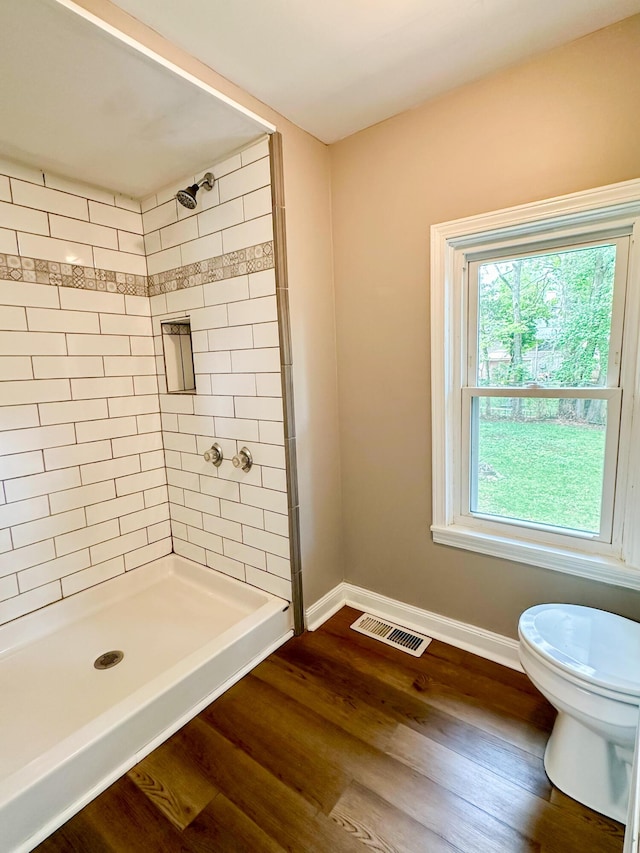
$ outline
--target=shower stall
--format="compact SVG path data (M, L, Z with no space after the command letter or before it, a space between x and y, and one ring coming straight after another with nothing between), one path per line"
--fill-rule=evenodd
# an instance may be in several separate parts
M287 282L281 140L274 127L129 39L123 39L70 0L9 1L0 13L8 47L1 60L4 79L21 80L5 106L15 118L0 133L0 353L0 670L15 686L1 707L2 727L13 747L0 752L0 835L25 852L229 684L303 625L295 432ZM38 693L49 683L57 712L45 727L37 709L51 704ZM75 754L85 757L71 768L74 782L65 793L57 780Z

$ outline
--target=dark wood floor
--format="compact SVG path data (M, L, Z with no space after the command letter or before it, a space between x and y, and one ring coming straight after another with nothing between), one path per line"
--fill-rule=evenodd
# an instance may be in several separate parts
M420 660L348 630L358 613L346 607L318 631L290 641L113 785L36 849L41 853L141 853L204 853L209 851L253 853L291 851L303 853L392 853L518 853L525 850L546 853L621 853L624 827L583 807L552 788L543 771L542 756L555 713L522 675L434 640Z

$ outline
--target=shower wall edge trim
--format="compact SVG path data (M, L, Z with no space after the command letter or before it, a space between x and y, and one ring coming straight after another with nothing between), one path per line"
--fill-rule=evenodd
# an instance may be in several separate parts
M302 580L302 563L298 482L293 373L289 302L285 204L284 195L284 175L282 135L277 132L269 137L273 226L273 253L276 281L276 297L280 350L281 380L284 422L285 458L288 504L289 542L292 589L292 606L295 635L301 634L305 628Z

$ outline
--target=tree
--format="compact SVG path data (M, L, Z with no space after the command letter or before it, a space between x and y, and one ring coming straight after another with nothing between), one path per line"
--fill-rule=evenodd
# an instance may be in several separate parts
M562 354L562 362L552 378L559 384L581 386L600 385L605 377L608 362L615 260L615 246L564 253L558 256L560 260L558 282L563 294L564 307L562 321L557 323L555 346Z
M605 376L608 360L616 247L612 245L543 253L527 257L480 264L478 280L479 358L483 385L520 386L528 382L552 385L585 387L601 384ZM603 423L602 401L575 401L563 401L563 416L584 418L593 423ZM491 353L500 348L507 353L507 362L501 365L492 363ZM515 398L511 413L518 418L522 415L521 398ZM488 412L491 398L485 398Z

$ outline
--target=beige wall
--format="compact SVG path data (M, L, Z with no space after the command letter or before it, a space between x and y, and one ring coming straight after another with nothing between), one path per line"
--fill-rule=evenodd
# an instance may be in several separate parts
M429 227L432 223L639 176L640 170L639 77L640 17L633 18L516 68L460 89L328 148L105 0L78 0L85 7L278 126L283 135L299 466L304 585L307 607L343 578L402 600L513 636L519 611L535 601L565 599L606 607L640 619L640 594L431 544L428 528L430 519L430 445L428 303ZM339 397L336 392L336 374L333 272L337 289Z
M527 606L540 601L565 600L598 606L640 619L640 594L433 544L428 530L431 518L429 368L429 227L434 223L640 176L640 15L532 61L456 91L331 146L334 239L346 577L351 582L407 602L514 637L519 613Z
M330 163L327 146L320 142L106 0L76 0L80 5L277 126L283 137L290 298L295 394L303 576L305 603L310 604L342 580L340 471L339 467L335 332L335 313L332 272Z

